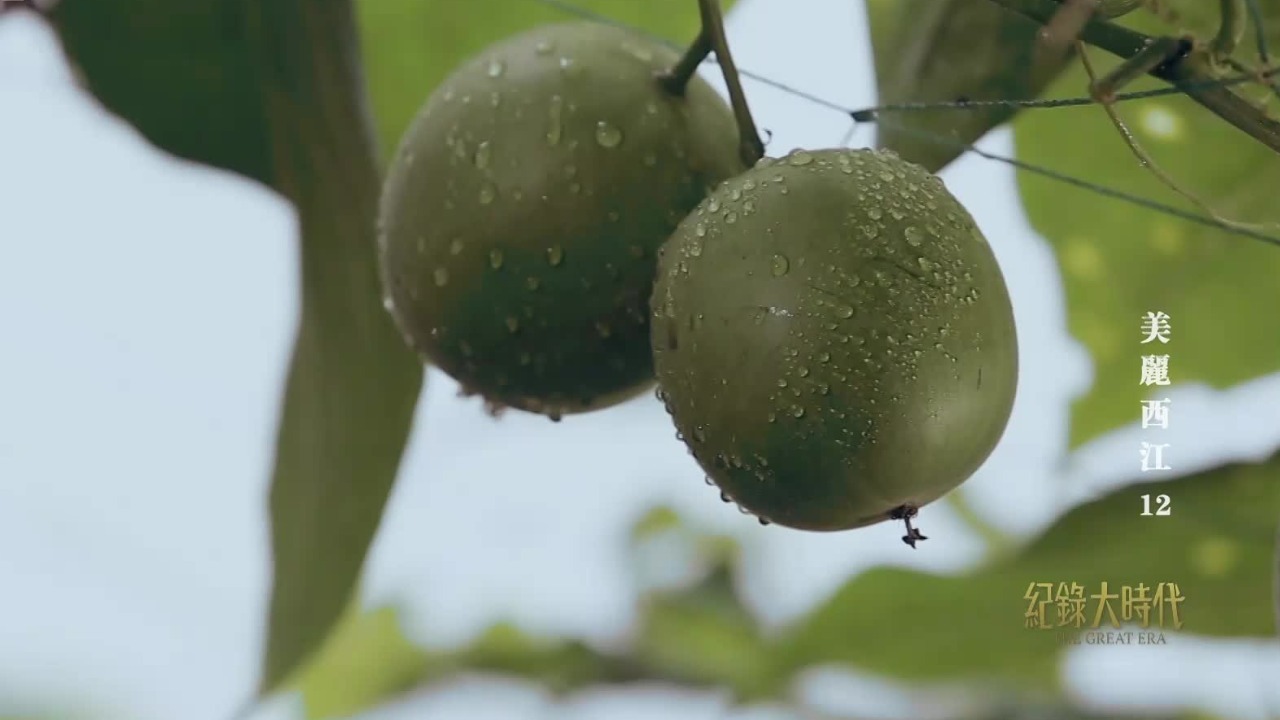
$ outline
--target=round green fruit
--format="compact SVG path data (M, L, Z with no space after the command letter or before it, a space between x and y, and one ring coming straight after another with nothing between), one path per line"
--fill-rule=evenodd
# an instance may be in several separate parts
M695 77L681 97L662 89L655 76L678 62L678 54L628 30L580 21L541 27L497 43L456 70L431 96L403 138L389 170L380 206L380 269L389 307L408 343L459 382L466 393L483 395L492 407L511 407L552 416L604 408L640 393L653 382L648 309L658 249L680 221L718 183L745 169L738 155L738 136L732 111L709 84Z
M916 510L961 484L984 462L1002 435L1012 409L1017 377L1017 343L1010 299L997 261L973 219L936 176L888 151L833 149L795 152L781 159L768 159L716 189L679 227L662 251L652 301L652 338L660 396L697 461L728 498L764 521L806 530L836 531L898 518L908 520L908 544L924 537L909 527Z

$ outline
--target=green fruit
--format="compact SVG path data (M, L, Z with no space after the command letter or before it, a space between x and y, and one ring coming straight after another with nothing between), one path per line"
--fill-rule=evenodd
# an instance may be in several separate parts
M604 408L642 392L653 380L647 311L659 248L680 221L717 184L743 170L733 112L709 84L695 76L682 97L663 90L654 76L678 62L678 54L632 31L580 21L541 27L495 44L456 70L432 95L406 133L388 172L380 210L380 267L390 310L410 345L462 384L464 392L481 394L491 403L552 416Z
M1017 344L1010 300L996 258L970 215L936 176L888 151L834 149L795 153L766 161L715 190L677 229L661 254L652 303L652 329L659 394L695 458L726 496L765 521L805 530L834 531L905 517L959 485L986 459L1002 435L1012 408L1017 376Z

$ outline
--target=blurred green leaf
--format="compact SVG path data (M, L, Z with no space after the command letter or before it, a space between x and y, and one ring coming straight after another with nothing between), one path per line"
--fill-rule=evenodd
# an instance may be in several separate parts
M773 663L771 650L754 617L743 604L736 586L737 546L725 543L723 555L713 562L709 572L700 582L684 590L654 593L645 599L633 652L647 666L660 669L664 676L682 678L685 683L730 689L740 702L779 697L791 679L779 673Z
M1094 387L1073 404L1070 441L1073 447L1139 418L1140 400L1165 397L1166 387L1145 387L1139 383L1142 354L1169 355L1169 379L1176 385L1201 381L1219 389L1280 369L1280 333L1259 329L1259 309L1280 306L1280 248L1073 187L1055 179L1025 172L1018 174L1021 197L1031 224L1051 243L1063 270L1070 332L1088 347L1094 361ZM1116 106L1137 141L1166 173L1229 219L1255 223L1276 223L1280 216L1273 189L1280 180L1280 157L1181 95L1127 101ZM1204 211L1182 198L1138 162L1100 106L1035 110L1023 113L1015 123L1018 160L1204 215ZM1180 0L1173 4L1183 20L1178 27L1165 26L1146 12L1132 13L1130 26L1163 35L1187 26L1206 38L1217 28L1217 3ZM1163 311L1171 317L1171 342L1142 344L1141 321L1148 311ZM1046 93L1051 97L1078 97L1087 93L1088 77L1078 63ZM1280 0L1262 0L1273 48L1280 42ZM1114 58L1096 49L1088 54L1100 73L1116 64ZM1239 91L1252 98L1266 98L1267 90L1250 86ZM1146 78L1124 90L1143 90L1162 86Z
M476 4L451 0L357 0L366 66L382 155L389 157L409 123L435 87L461 62L505 37L544 23L571 21L578 17L539 0L486 0L482 11ZM573 6L662 37L682 47L692 40L699 28L699 13L695 0L574 0ZM726 11L734 3L725 0Z
M69 58L78 67L89 88L108 109L132 123L152 143L183 158L231 170L268 184L272 183L270 138L260 90L259 69L245 50L248 32L242 3L219 0L110 0L61 0L49 14Z
M263 4L245 0L172 3L153 0L63 0L51 16L67 51L104 105L131 122L157 145L182 157L235 171L266 183L292 201L298 211L302 240L302 319L284 398L271 496L274 577L262 690L273 689L319 645L349 599L394 479L420 387L422 371L383 309L375 259L374 216L379 185L352 10L345 0L317 3L289 0Z
M273 689L318 646L348 601L397 471L421 383L422 367L405 346L382 307L375 257L374 216L379 185L352 8L346 0L312 3L295 0L261 3L250 0L173 2L154 0L63 0L51 15L67 52L103 104L137 126L153 143L180 156L237 172L268 184L292 201L298 213L302 243L302 318L284 398L271 496L274 578L261 690Z
M1108 593L1120 594L1122 587L1176 582L1185 600L1179 608L1184 625L1175 631L1168 615L1163 633L1169 644L1177 643L1179 633L1243 637L1267 636L1273 632L1271 601L1271 547L1280 514L1280 454L1261 464L1232 465L1172 481L1131 485L1069 511L1022 552L964 576L947 577L900 569L877 568L856 577L780 642L778 650L793 671L811 664L837 662L908 680L937 680L981 676L1012 678L1024 688L1052 688L1063 644L1059 632L1076 633L1072 628L1028 629L1023 622L1030 603L1024 597L1032 583L1078 583L1086 597L1086 631L1099 604L1087 596L1101 593L1101 582L1109 583ZM1141 517L1143 494L1170 496L1172 515ZM1059 620L1052 605L1047 616L1051 625ZM1117 614L1122 610L1119 599L1111 601ZM1158 631L1153 614L1151 631Z
M398 470L422 381L422 365L406 346L382 306L382 292L376 264L375 217L379 183L361 73L353 7L346 1L281 0L267 5L241 0L254 31L247 49L264 72L263 92L272 130L276 187L297 205L303 238L301 325L285 395L270 502L275 570L260 691L274 690L315 652L349 602Z
M426 654L410 643L403 634L397 611L389 606L364 613L350 612L333 630L322 650L308 667L298 684L308 720L353 715L376 704L382 699L409 689L423 673L430 661Z
M1034 99L1066 66L1069 58L1065 48L1055 53L1044 50L1038 39L1039 25L986 0L867 0L879 105L907 103L949 103L962 101ZM887 111L878 114L876 144L936 172L954 160L969 145L1012 117L1016 109L1007 105L963 109Z

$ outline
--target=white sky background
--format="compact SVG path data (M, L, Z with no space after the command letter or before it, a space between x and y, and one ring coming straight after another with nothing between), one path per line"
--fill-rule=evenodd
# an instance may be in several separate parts
M244 698L257 670L269 575L265 501L278 403L297 313L295 219L281 199L231 174L172 160L74 88L52 35L37 21L19 15L0 22L0 708L102 707L103 718L221 720ZM400 480L365 579L367 602L407 601L411 635L431 643L460 644L500 617L532 629L609 641L634 618L633 591L623 555L630 524L655 502L669 503L694 521L741 536L748 549L745 592L765 622L773 626L799 616L860 568L886 563L950 572L976 560L980 545L942 503L925 509L921 522L934 539L913 553L899 541L900 528L891 522L849 533L810 534L759 525L718 501L652 396L604 412L552 422L514 412L494 423L446 377L432 370ZM1059 269L1015 202L1012 170L979 158L963 158L942 174L984 229L1002 264L1016 308L1023 371L1014 415L1000 448L965 488L995 524L1022 534L1038 531L1066 504L1131 476L1137 466L1136 434L1118 433L1088 447L1068 474L1056 472L1066 444L1066 402L1089 383L1089 358L1066 334ZM1200 704L1241 719L1267 717L1266 707L1280 708L1280 652L1271 645L1182 640L1161 649L1091 648L1072 656L1066 667L1075 692L1099 704ZM743 0L728 21L738 65L849 107L875 103L862 7L847 0ZM556 710L528 684L486 681L439 691L365 715L369 718L483 719L728 717L716 695L655 690L595 693ZM1224 458L1261 458L1280 442L1280 380L1273 376L1225 393L1187 387L1172 394L1179 411L1169 431L1174 467L1190 470ZM759 125L774 132L770 152L838 144L848 126L844 116L751 82L746 87ZM808 683L806 695L822 706L918 717L926 711L878 685L827 672ZM1012 154L1007 132L986 138L983 149ZM783 718L784 714L754 711L732 718ZM261 715L291 717L287 701ZM872 143L872 129L862 128L853 144Z

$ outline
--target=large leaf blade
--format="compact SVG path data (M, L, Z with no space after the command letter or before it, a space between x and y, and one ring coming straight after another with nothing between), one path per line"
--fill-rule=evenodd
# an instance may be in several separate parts
M813 663L835 662L914 681L985 677L1013 679L1028 687L1056 685L1058 662L1065 647L1056 631L1079 633L1071 626L1059 628L1051 607L1049 630L1025 628L1023 619L1030 602L1023 598L1032 583L1079 583L1086 595L1099 594L1104 580L1112 593L1142 583L1153 589L1161 582L1177 582L1185 599L1181 630L1165 626L1166 641L1177 642L1177 632L1229 637L1259 637L1273 634L1271 547L1280 514L1280 454L1263 463L1230 465L1172 481L1131 485L1069 511L1020 553L963 576L947 577L902 569L876 569L854 578L794 630L778 649L795 670ZM1173 497L1172 515L1141 517L1142 495ZM1089 624L1101 602L1088 601ZM1119 600L1111 601L1119 613Z
M1202 381L1218 389L1280 370L1280 334L1259 325L1258 308L1280 306L1280 248L1081 189L1032 173L1020 173L1018 181L1023 206L1033 227L1050 242L1063 270L1069 331L1089 349L1094 363L1094 386L1072 406L1070 443L1074 447L1138 419L1141 400L1164 398L1168 388L1140 383L1142 355L1169 355L1169 380L1175 385ZM1270 189L1280 182L1280 157L1184 96L1174 95L1125 102L1115 107L1138 143L1168 177L1230 219L1267 225L1271 235L1280 236L1280 211ZM1018 160L1202 215L1206 212L1165 185L1155 173L1141 165L1100 106L1025 111L1014 123ZM1129 23L1154 34L1185 27L1207 38L1217 29L1217 3L1177 0L1180 26L1167 26L1144 13L1135 13ZM1165 312L1171 317L1170 343L1140 344L1142 320L1147 312ZM1077 97L1085 93L1090 79L1078 63L1045 94L1051 97ZM1262 0L1272 45L1280 41L1280 1ZM1100 73L1114 65L1116 60L1095 49L1088 54ZM1145 78L1124 90L1139 91L1163 87L1158 81ZM1239 91L1251 97L1265 98L1268 90L1255 87ZM1170 406L1171 422L1176 422L1177 408ZM1176 456L1167 460L1176 469Z
M370 119L362 83L354 11L347 0L318 3L294 0L263 6L244 0L254 30L250 48L264 69L264 91L275 151L276 186L297 205L303 234L302 319L284 402L271 496L272 542L275 564L267 643L259 689L269 692L293 674L319 647L349 602L395 478L411 426L423 367L405 345L384 310L376 259L375 218L379 184Z
M300 221L302 316L283 400L270 502L274 565L262 688L274 688L315 650L348 603L398 469L421 383L422 367L404 345L382 307L375 255L374 214L379 183L351 8L345 0L303 4L300 0L171 3L154 0L63 0L51 15L66 51L104 105L135 125L152 143L178 156L236 172L271 186L294 203Z
M1065 47L1056 50L1039 41L1038 24L986 0L867 0L879 106L912 103L940 104L964 101L1020 100L1034 98L1067 66L1068 54ZM1009 105L990 105L961 108L885 110L877 114L877 144L937 173L973 143L1014 116L1017 107Z
M256 70L244 49L247 31L244 15L237 3L212 0L188 0L180 4L159 0L63 0L55 5L48 16L57 30L66 55L78 68L89 90L111 111L129 121L153 144L180 157L230 170L270 185L271 181L271 148Z

